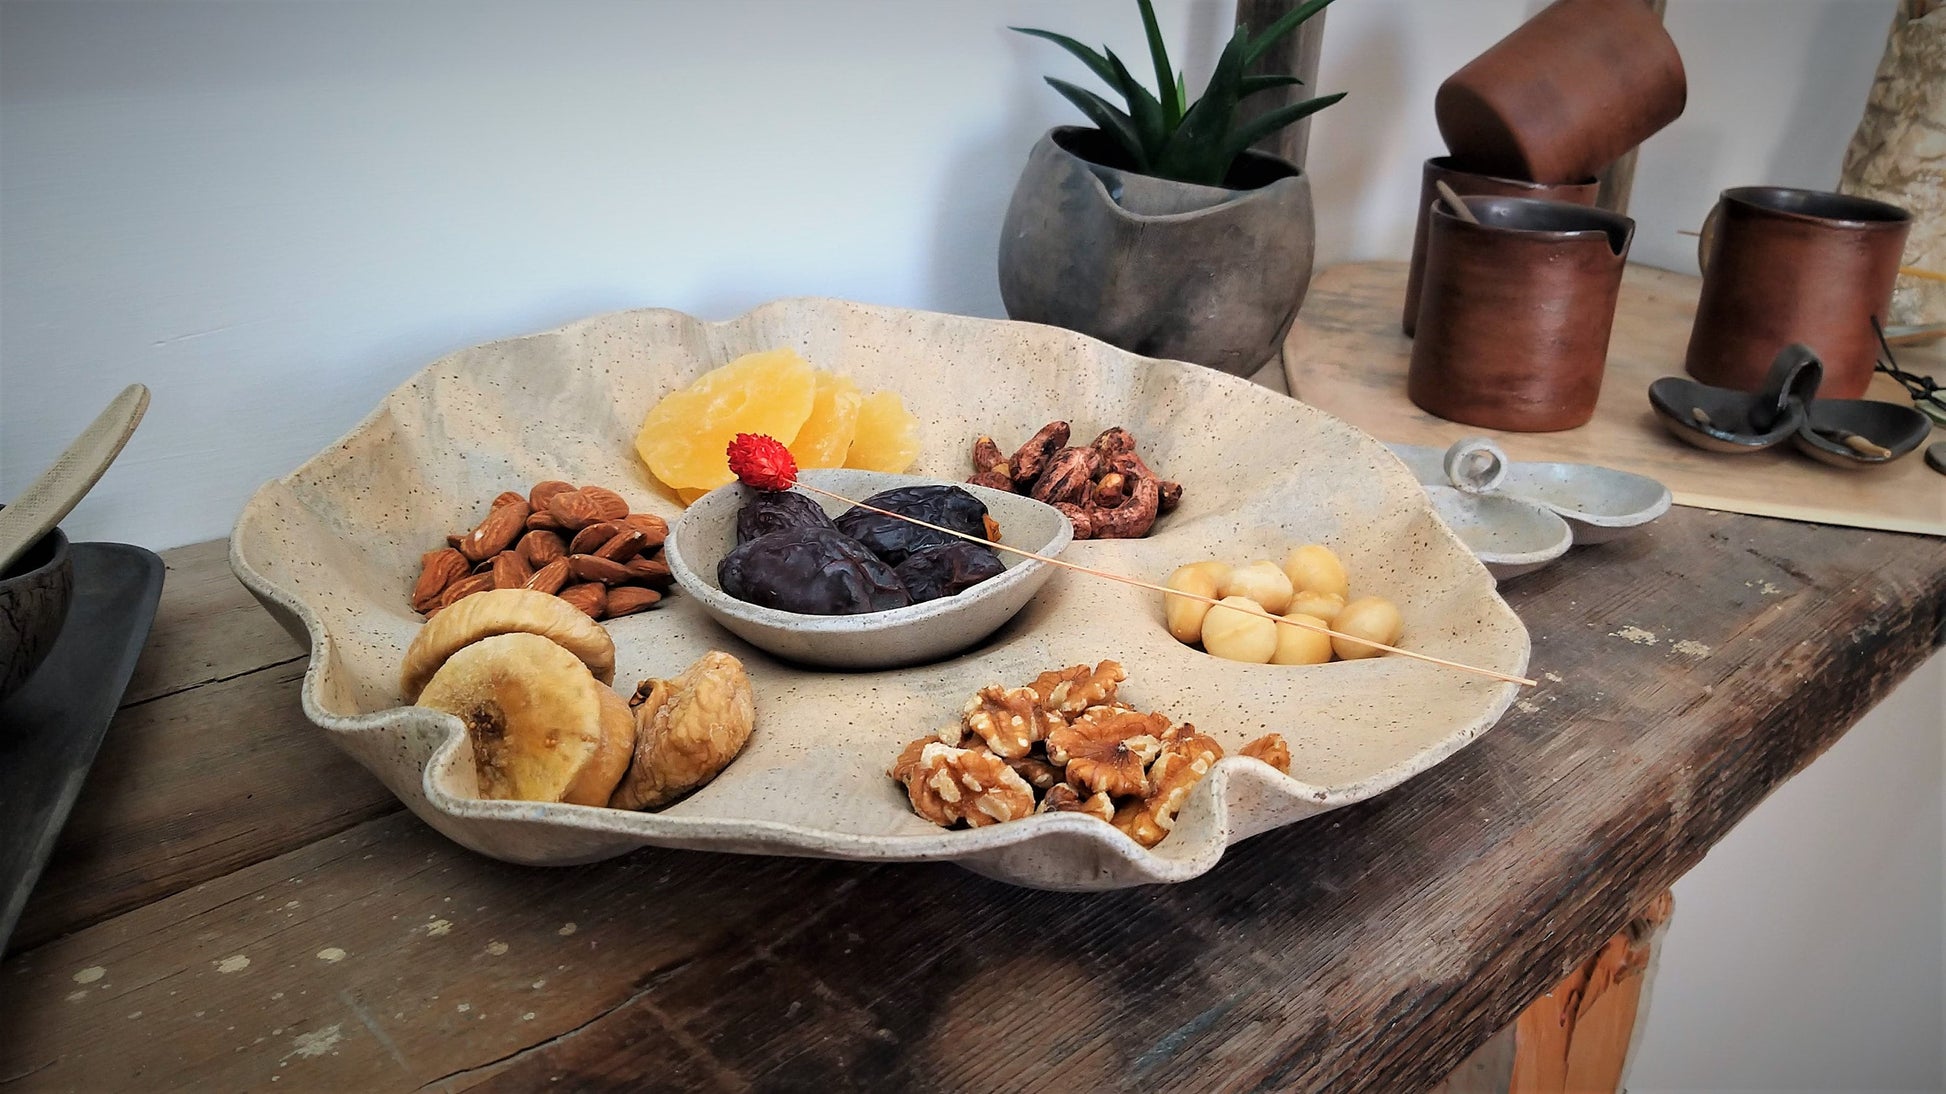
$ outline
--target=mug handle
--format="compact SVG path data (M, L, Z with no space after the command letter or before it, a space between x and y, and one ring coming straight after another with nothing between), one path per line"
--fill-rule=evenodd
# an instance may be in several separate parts
M1698 234L1697 259L1700 274L1707 275L1710 258L1709 258L1719 221L1722 204L1720 198L1707 215Z

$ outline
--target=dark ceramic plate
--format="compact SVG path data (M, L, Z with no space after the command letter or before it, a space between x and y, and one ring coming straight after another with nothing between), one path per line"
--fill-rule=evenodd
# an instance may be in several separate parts
M0 704L0 901L0 952L5 945L79 791L109 723L115 713L152 624L164 577L164 565L157 555L137 546L109 543L73 544L73 594L67 618L49 654L25 684Z
M1764 410L1770 405L1761 393L1747 393L1716 387L1677 377L1664 377L1651 383L1648 396L1658 418L1674 437L1694 446L1716 452L1743 453L1758 451L1774 446L1796 433L1803 421L1803 406L1792 399L1765 426L1758 424L1766 419ZM1695 413L1699 409L1707 421Z
M1808 456L1833 466L1854 469L1888 463L1916 449L1932 431L1932 421L1915 409L1893 403L1870 400L1818 400L1811 403L1803 425L1791 438L1796 447ZM1884 456L1860 451L1845 442L1847 433L1885 450Z

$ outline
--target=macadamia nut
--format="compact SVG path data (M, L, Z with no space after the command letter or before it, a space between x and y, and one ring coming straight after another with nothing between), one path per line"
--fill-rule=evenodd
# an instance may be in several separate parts
M1277 624L1277 643L1269 663L1281 665L1308 665L1328 663L1333 653L1333 638L1321 631L1293 625ZM1292 612L1286 614L1283 618L1320 627L1327 626L1325 621L1309 614Z
M1321 593L1308 590L1296 591L1284 614L1303 614L1313 616L1329 624L1346 604L1345 596L1333 593Z
M1291 583L1294 589L1322 593L1334 593L1341 598L1349 597L1349 585L1347 572L1341 560L1327 547L1317 544L1309 544L1292 549L1285 558L1281 569Z
M1166 626L1171 635L1181 642L1194 644L1200 637L1205 617L1212 606L1206 602L1182 597L1173 597L1165 594L1164 601ZM1164 585L1170 589L1213 598L1217 596L1217 581L1205 564L1193 564L1180 567L1171 573Z
M1226 597L1244 597L1255 601L1265 610L1273 614L1282 614L1287 608L1293 594L1293 584L1281 569L1265 559L1234 568L1220 586L1221 594Z
M1226 596L1216 605L1211 607L1203 622L1201 637L1205 650L1212 655L1236 661L1261 664L1269 662L1277 647L1279 626L1261 604L1250 598L1238 596Z
M1349 602L1333 621L1332 627L1342 634L1395 646L1404 629L1401 613L1393 603L1383 597L1367 596ZM1367 658L1381 655L1384 651L1367 644L1335 636L1331 642L1339 658L1347 660Z

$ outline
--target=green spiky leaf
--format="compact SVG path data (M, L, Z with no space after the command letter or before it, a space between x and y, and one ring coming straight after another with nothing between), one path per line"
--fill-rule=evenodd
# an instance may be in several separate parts
M1249 43L1244 59L1246 66L1256 61L1280 39L1330 4L1333 0L1310 0L1281 18Z
M1130 156L1138 170L1148 171L1150 164L1132 120L1129 116L1095 93L1054 77L1044 77L1045 81L1070 101L1101 130L1119 143Z
M1226 168L1240 154L1258 141L1341 100L1346 93L1339 93L1315 98L1269 111L1238 128L1225 140L1222 153Z
M1073 38L1052 32L1032 28L1008 27L1013 31L1053 42L1084 62L1099 78L1112 86L1115 81L1113 67L1102 54Z
M1116 78L1113 82L1121 91L1128 104L1128 113L1142 145L1144 162L1152 161L1167 141L1171 128L1165 121L1164 107L1158 99L1132 75L1119 57L1110 49L1107 54Z
M1221 53L1204 94L1189 109L1157 160L1157 168L1168 177L1206 185L1220 185L1232 158L1221 158L1223 143L1234 123L1248 32L1240 26Z
M1180 79L1171 80L1173 68L1150 0L1137 0L1158 84L1158 90L1166 124L1171 129L1180 122L1184 115L1186 107Z
M1291 86L1301 86L1304 82L1296 76L1280 74L1264 74L1262 75L1246 75L1239 83L1238 98L1242 99L1262 91Z

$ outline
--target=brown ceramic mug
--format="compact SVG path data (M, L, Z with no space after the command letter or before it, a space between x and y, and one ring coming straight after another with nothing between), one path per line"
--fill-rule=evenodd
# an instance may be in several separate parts
M1408 395L1417 406L1441 418L1486 428L1527 432L1559 431L1583 425L1594 415L1633 222L1624 215L1566 203L1503 197L1462 198L1481 223L1466 223L1442 204L1431 209L1418 327L1408 374Z
M1429 158L1422 167L1422 183L1401 323L1403 332L1409 337L1414 335L1428 228L1428 209L1440 199L1435 184L1443 181L1458 195L1502 196L1561 201L1593 207L1599 190L1599 181L1592 177L1573 183L1545 184L1481 174L1461 169L1453 156Z
M1451 153L1479 171L1543 182L1565 182L1596 174L1680 115L1686 103L1686 78L1681 58L1661 19L1645 0L1557 0L1447 79L1436 93L1434 114Z
M1706 272L1686 354L1685 369L1703 383L1749 391L1760 390L1774 356L1793 341L1808 345L1824 363L1820 398L1858 398L1871 380L1879 348L1871 320L1884 322L1911 222L1910 213L1890 204L1851 195L1775 187L1743 187L1723 191L1708 220L1699 259Z

